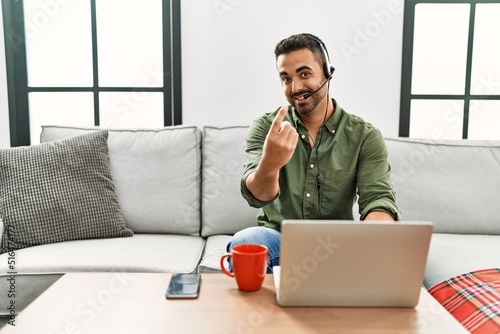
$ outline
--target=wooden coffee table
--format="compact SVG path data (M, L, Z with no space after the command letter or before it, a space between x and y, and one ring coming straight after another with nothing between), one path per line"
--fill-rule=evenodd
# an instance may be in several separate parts
M15 326L5 325L0 333L51 333L55 334L96 333L218 333L245 333L332 333L468 333L463 327L423 289L417 308L283 308L277 305L272 274L266 277L263 287L257 292L240 292L234 280L222 274L203 274L199 298L191 300L165 300L165 292L171 274L137 273L70 273L65 275L53 285L16 317Z

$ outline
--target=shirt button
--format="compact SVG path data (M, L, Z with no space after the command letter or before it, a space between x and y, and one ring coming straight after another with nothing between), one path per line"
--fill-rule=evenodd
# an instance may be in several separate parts
M307 197L309 198L311 196L310 193L307 193L306 196Z
M330 131L332 132L333 135L335 132L335 130Z
M311 163L310 168L314 168L314 164L312 164Z
M301 138L304 139L305 137L305 135L302 135Z

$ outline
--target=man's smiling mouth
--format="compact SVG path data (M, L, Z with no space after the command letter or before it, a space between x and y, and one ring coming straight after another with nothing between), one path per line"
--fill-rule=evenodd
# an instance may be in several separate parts
M293 99L298 100L303 100L308 99L306 98L310 96L304 97L310 92L301 92L299 93L293 94L292 97Z

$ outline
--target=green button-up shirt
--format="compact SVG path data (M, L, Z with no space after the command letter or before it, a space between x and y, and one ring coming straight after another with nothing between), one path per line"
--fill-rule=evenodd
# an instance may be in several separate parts
M307 129L298 117L295 109L291 105L284 120L295 126L299 134L299 140L291 160L280 170L279 181L279 192L275 198L270 201L264 202L255 198L246 187L246 178L257 166L261 158L264 141L277 111L266 114L255 121L250 128L246 143L246 161L241 182L241 193L252 207L260 208L257 219L259 224L280 230L283 219L332 219L353 220L353 205L358 195L359 214L362 220L372 210L389 212L397 221L401 219L399 210L395 202L395 192L390 177L390 168L386 146L380 131L360 118L346 112L332 99L335 109L334 113L317 134L315 147L311 148Z

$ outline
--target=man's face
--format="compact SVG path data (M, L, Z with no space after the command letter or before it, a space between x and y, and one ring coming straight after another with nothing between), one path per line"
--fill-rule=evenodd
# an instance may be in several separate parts
M316 60L313 53L309 49L305 48L300 50L278 56L277 61L277 67L284 90L285 95L288 101L300 114L307 115L311 113L315 108L324 98L327 92L327 85L314 94L307 98L304 98L304 95L314 91L322 85L326 79L320 65Z

